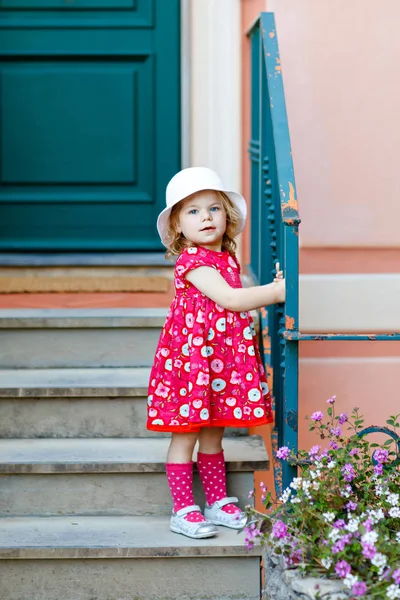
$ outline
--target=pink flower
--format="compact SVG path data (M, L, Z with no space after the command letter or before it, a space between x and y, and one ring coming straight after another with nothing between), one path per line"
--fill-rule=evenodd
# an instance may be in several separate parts
M271 536L276 538L278 539L282 539L286 537L288 532L287 527L283 522L278 520L273 524Z
M238 352L243 353L247 352L246 351L246 346L243 344L239 344L238 348Z
M209 383L209 374L199 371L196 382L196 384L201 385L208 385Z
M327 404L331 404L335 403L336 397L336 395L333 396L326 401Z
M223 361L219 359L214 359L211 363L211 368L214 372L219 373L223 371L224 365Z
M315 411L311 416L311 420L315 422L320 421L323 419L323 412L319 411Z
M364 556L369 559L372 560L376 553L376 549L374 545L369 543L362 543L363 548L362 551L363 556Z
M356 596L364 596L367 590L366 582L358 581L352 586L352 593Z
M313 446L312 446L308 453L310 457L311 458L315 458L318 454L321 448L319 445L315 445Z
M283 446L277 450L276 455L277 458L282 460L286 460L290 454L290 450L289 447L285 446Z
M339 438L342 433L342 431L340 427L335 427L331 429L330 428L330 433L335 436Z
M252 412L250 407L246 406L245 406L243 410L244 414L246 415L250 415L251 413Z
M234 371L232 371L230 382L230 383L234 384L238 384L241 382L241 378L238 372Z
M339 420L340 425L343 425L347 420L347 412L345 412L341 414L340 413Z
M181 360L180 359L176 359L174 362L174 366L177 368L181 368L183 364Z
M379 449L374 452L374 459L379 463L386 463L388 460L389 454L388 450Z
M400 568L394 571L392 575L393 579L397 585L400 585Z
M156 390L155 389L155 394L164 398L166 398L167 397L170 390L171 389L167 387L162 384L162 382L159 382L159 383Z
M355 470L352 464L350 463L346 463L348 464L345 464L341 471L345 480L346 481L351 482L356 476Z
M339 562L338 562L335 567L335 571L338 576L342 578L344 578L351 572L351 568L349 564L344 560L343 560Z

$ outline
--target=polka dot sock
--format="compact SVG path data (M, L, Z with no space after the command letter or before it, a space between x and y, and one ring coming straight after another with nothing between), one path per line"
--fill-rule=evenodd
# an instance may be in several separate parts
M187 463L166 463L166 470L168 483L173 501L174 511L175 512L181 509L195 504L193 492L193 462ZM184 518L190 522L205 522L206 520L200 511L194 511L187 514Z
M216 501L227 497L226 482L226 474L224 452L222 451L216 454L197 453L197 466L203 486L206 498L207 504L211 505ZM233 514L239 509L235 504L228 504L221 509L228 514Z

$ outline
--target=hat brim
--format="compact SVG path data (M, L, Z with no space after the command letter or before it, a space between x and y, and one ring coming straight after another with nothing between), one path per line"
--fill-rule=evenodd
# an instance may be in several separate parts
M244 230L247 214L247 207L245 199L241 194L221 188L213 188L213 190L222 192L226 194L233 204L239 211L241 215L241 219L238 226L238 230L236 236ZM166 237L168 226L168 222L171 211L174 206L185 199L187 196L175 201L173 206L165 208L159 215L157 221L157 229L164 246L168 248L168 245ZM195 190L193 193L210 189L211 188L206 187Z

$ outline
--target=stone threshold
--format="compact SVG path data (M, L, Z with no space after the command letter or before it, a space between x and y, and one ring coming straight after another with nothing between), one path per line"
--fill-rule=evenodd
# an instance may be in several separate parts
M5 266L26 267L31 266L35 267L46 266L139 266L145 267L150 266L171 267L172 263L166 259L163 252L145 253L113 253L93 252L91 253L0 253L0 266Z

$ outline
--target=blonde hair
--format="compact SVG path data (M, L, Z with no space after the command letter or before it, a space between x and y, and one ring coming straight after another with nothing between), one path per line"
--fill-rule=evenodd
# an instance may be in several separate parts
M233 256L236 251L236 244L235 237L237 236L242 216L238 209L224 192L219 191L215 191L216 196L220 199L224 209L225 209L227 226L222 241L222 250L226 250ZM179 233L177 229L179 221L179 216L182 209L182 203L185 201L183 200L173 206L169 216L166 237L168 244L168 249L166 254L166 258L171 258L180 254L184 249L193 245L193 243L186 239L182 233Z

